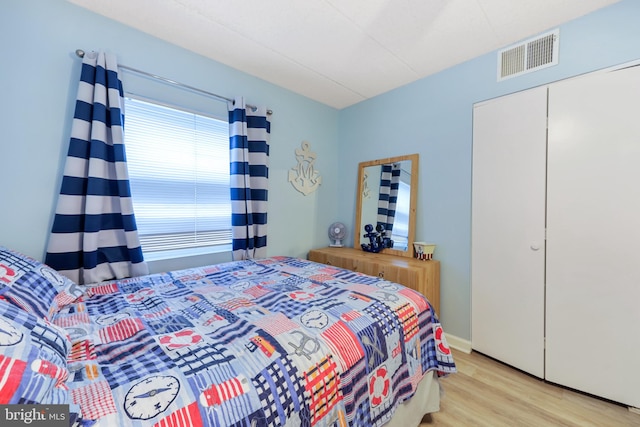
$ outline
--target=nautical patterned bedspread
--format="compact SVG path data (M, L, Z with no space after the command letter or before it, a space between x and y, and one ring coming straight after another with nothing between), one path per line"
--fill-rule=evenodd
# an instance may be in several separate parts
M54 315L51 322L69 333L72 345L67 358L69 377L66 381L72 410L82 424L106 426L347 426L380 426L390 419L396 406L413 395L417 384L428 370L436 370L440 376L456 370L437 318L425 298L413 290L376 278L295 258L275 257L263 260L235 262L98 284L87 288L86 294Z

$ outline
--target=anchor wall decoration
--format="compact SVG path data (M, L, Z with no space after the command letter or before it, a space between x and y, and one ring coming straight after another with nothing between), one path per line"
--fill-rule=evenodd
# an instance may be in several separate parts
M369 199L371 196L371 191L368 185L368 175L366 171L363 172L362 181L362 186L363 190L362 191L362 195L363 199Z
M295 156L298 162L296 166L289 171L288 181L292 184L295 189L305 195L305 196L313 192L318 188L322 181L322 177L320 176L319 172L314 169L314 165L316 158L316 154L310 150L310 143L304 140L301 144L302 149L295 149Z

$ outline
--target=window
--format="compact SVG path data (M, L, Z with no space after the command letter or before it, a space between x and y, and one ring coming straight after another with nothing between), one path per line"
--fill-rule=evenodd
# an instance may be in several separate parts
M134 210L142 247L144 253L231 244L231 208L229 184L229 127L226 121L129 97L125 97L125 137L127 160Z
M404 250L408 250L408 245L410 200L410 184L401 179L399 185L396 206L396 214L394 220L391 237L394 242L394 249Z

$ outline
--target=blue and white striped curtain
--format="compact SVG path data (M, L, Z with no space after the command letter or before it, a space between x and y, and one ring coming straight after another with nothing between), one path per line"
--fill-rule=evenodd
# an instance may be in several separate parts
M233 103L229 103L230 146L230 178L232 213L232 247L234 260L262 258L267 256L267 212L268 190L268 168L270 125L265 107L247 108L243 97L238 97Z
M383 164L381 168L380 191L379 195L377 223L383 225L388 232L387 236L391 236L391 232L393 228L397 202L400 179L401 171L400 163L393 164Z
M148 274L148 268L143 259L133 211L123 141L123 89L118 74L115 55L92 52L84 55L66 164L45 261L49 265L77 283L89 283Z

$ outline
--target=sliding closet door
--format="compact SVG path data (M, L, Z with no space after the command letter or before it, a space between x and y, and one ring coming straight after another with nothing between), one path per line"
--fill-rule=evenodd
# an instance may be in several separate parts
M640 408L640 96L640 67L595 74L551 85L549 95L548 220L547 238L546 375L547 380Z
M474 105L473 130L472 238L472 345L474 349L539 377L544 376L544 322L545 190L546 136L547 94L546 87L530 90Z

